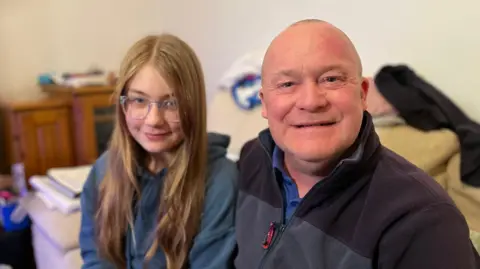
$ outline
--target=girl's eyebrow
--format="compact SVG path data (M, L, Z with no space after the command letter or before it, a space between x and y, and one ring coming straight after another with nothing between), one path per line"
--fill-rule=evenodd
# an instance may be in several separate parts
M150 96L144 92L136 89L128 89L127 94L132 93L136 95L141 95L139 96L144 97L148 99L151 99L151 96ZM157 99L155 100L162 101L170 99L175 98L175 97L174 93L167 93L169 94L164 94Z
M133 89L128 89L127 93L133 93L146 97L147 97L149 96L145 93L139 90Z

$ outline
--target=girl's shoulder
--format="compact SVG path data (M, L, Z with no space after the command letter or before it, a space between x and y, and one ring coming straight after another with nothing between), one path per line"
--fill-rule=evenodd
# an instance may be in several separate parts
M237 166L235 162L225 156L226 157L218 158L213 162L208 163L208 175L206 185L206 196L212 195L217 196L224 196L233 195L233 193L236 193L237 184L238 172Z

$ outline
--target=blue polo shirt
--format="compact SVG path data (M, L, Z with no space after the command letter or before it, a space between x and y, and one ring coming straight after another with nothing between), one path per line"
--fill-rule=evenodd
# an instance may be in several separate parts
M296 183L292 179L288 173L284 166L284 153L279 147L275 146L273 153L272 160L274 169L276 169L277 176L280 173L282 181L281 183L283 187L282 189L283 195L283 200L285 211L284 213L285 219L283 220L288 221L294 212L301 200Z

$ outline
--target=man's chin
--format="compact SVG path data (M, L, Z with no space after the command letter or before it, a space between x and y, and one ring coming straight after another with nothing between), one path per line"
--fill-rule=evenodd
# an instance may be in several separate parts
M292 151L292 155L293 154L295 159L301 160L305 162L309 162L313 163L318 162L323 162L332 160L337 158L338 156L338 150L335 150L335 148L327 147L311 147L309 148L300 148Z

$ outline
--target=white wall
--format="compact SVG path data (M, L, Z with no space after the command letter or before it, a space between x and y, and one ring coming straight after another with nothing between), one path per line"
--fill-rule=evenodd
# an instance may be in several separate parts
M17 99L35 98L40 93L35 86L35 77L40 72L58 70L82 70L93 64L107 68L118 68L119 61L126 49L133 41L146 33L168 31L180 36L190 43L198 53L205 69L208 90L212 93L223 71L238 57L251 50L265 48L271 39L281 30L294 21L310 17L323 19L334 23L348 34L356 45L363 60L366 75L372 75L385 63L407 63L431 82L440 88L467 112L480 122L480 106L476 105L480 97L480 82L477 64L480 60L480 0L416 0L394 1L372 0L302 0L298 1L286 0L145 0L139 1L117 0L19 0L15 1L0 1L0 98Z
M373 75L385 63L407 63L429 81L441 89L468 113L480 122L480 108L477 104L480 99L480 69L477 65L480 61L480 0L415 0L395 1L373 0L303 0L299 1L285 0L209 0L195 1L187 0L165 1L168 5L168 12L164 14L164 29L178 34L190 42L195 48L200 56L206 71L208 89L213 90L223 72L235 58L250 50L263 49L274 36L286 26L295 21L306 18L317 18L330 21L345 31L356 45L364 64L365 75Z
M53 71L83 71L93 65L104 68L117 69L122 56L130 45L138 38L147 33L158 32L162 29L160 17L160 1L152 0L143 0L140 5L137 1L121 0L19 0L17 1L0 1L0 99L5 100L24 100L37 98L40 94L40 90L36 86L36 78L39 73Z

